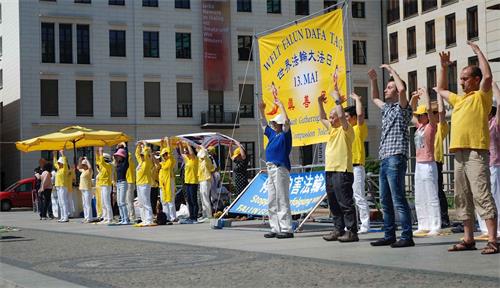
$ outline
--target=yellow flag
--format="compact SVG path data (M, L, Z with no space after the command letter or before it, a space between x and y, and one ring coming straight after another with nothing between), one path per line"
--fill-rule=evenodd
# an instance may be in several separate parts
M303 146L327 141L328 132L319 121L319 113L318 98L323 92L328 97L324 105L327 115L335 107L334 99L329 95L333 89L334 78L337 83L341 96L346 100L346 67L344 49L344 40L342 14L343 10L338 9L331 12L291 26L258 38L259 57L263 100L266 104L265 117L270 120L281 112L275 102L276 97L283 103L290 121L293 138L293 146Z

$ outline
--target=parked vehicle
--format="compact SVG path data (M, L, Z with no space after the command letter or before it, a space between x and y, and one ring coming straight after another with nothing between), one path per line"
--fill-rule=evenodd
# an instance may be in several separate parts
M33 207L33 205L36 200L36 194L34 190L35 186L35 177L23 179L16 182L3 191L0 191L0 205L1 211L8 211L14 207Z

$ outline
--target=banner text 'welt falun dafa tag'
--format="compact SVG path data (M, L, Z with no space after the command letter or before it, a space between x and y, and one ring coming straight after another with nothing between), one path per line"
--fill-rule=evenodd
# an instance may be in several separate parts
M260 67L262 86L263 100L266 105L265 116L268 121L280 113L279 108L275 104L275 98L279 99L284 105L291 123L294 147L326 142L328 138L328 132L319 121L318 96L325 92L327 96L325 110L328 114L335 106L334 100L330 95L333 88L332 79L336 78L341 96L346 99L346 66L345 61L342 10L338 9L306 21L295 24L283 29L258 38Z

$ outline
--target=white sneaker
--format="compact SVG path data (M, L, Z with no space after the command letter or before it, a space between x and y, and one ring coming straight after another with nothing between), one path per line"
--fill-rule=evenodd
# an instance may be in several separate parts
M360 228L358 232L358 234L364 234L368 233L368 229L364 228Z
M429 236L438 236L440 235L440 231L438 230L432 230L426 235Z
M209 218L201 217L197 219L198 224L199 223L203 223L207 221L208 219Z

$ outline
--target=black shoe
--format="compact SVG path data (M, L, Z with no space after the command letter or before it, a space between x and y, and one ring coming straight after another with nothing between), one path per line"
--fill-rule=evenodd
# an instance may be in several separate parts
M390 239L382 238L370 243L370 245L373 246L387 246L391 245L397 241L394 239Z
M273 232L269 232L263 235L265 236L263 237L268 238L275 238L277 235L278 234Z
M442 229L447 228L451 226L449 221L442 221L441 227Z
M355 242L359 241L359 240L358 236L356 232L348 231L343 235L339 237L338 236L338 241L341 242Z
M392 248L398 248L411 247L415 246L415 244L413 240L411 239L400 239L400 240L392 244L391 245Z
M285 232L281 232L276 234L276 238L281 239L294 238L294 234L293 233Z
M168 222L167 220L166 225L173 225L173 222L169 221Z
M336 230L335 230L322 237L325 241L337 241L339 237L343 235L344 234Z

